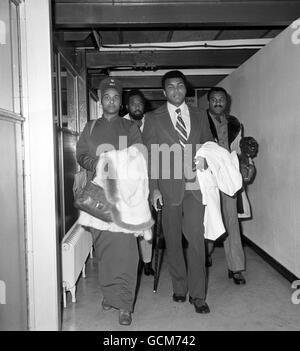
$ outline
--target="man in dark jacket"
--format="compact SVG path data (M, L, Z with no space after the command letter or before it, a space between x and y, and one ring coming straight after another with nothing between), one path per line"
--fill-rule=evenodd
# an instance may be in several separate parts
M242 125L236 117L227 114L228 102L228 96L226 90L220 87L214 87L208 92L208 96L209 107L207 111L207 116L213 137L218 144L229 151L235 151L239 152L239 143L242 133ZM228 266L228 274L229 278L233 278L234 284L245 284L246 281L241 272L245 270L245 258L241 241L237 210L237 197L236 195L232 197L221 192L221 201L223 220L228 235L224 242L225 253Z
M141 132L143 132L145 116L145 108L146 102L145 98L143 94L140 90L134 89L132 91L131 89L127 95L126 109L127 107L128 113L123 118L134 121L138 126ZM152 267L152 241L147 241L140 237L138 238L141 256L143 262L144 270L144 274L148 276L149 275L154 275L154 271Z
M157 210L157 200L162 206L162 219L163 231L166 244L167 259L169 271L172 279L173 291L173 301L178 302L186 302L186 295L189 291L189 300L194 306L197 313L209 313L209 308L206 302L207 281L206 276L204 240L204 227L203 222L204 210L200 188L192 168L192 161L200 144L213 139L212 137L205 112L201 113L197 108L186 106L185 99L187 88L186 77L179 71L169 71L162 79L162 85L167 101L164 105L152 112L146 114L143 136L143 140L149 151L149 169L150 197L153 205ZM182 244L182 232L188 241L187 254L187 268L185 262ZM201 170L204 165L204 158L198 164ZM162 151L155 155L155 148Z
M127 325L131 324L137 277L137 270L139 258L137 243L134 235L117 232L93 230L95 254L99 261L98 269L99 279L103 295L102 307L105 311L114 308L119 309L119 323L123 325ZM103 116L97 120L91 132L91 125L93 121L88 122L83 131L77 144L76 154L78 163L89 172L89 179L93 178L97 164L100 150L103 145L110 145L112 149L121 150L123 145L120 145L120 137L126 137L128 147L134 144L142 144L142 140L140 131L135 123L119 117L119 112L122 99L122 88L120 82L111 78L106 78L100 83L101 101L103 109Z

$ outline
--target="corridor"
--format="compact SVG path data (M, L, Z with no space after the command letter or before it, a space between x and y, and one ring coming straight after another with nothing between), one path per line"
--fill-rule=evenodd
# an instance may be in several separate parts
M100 304L102 299L101 293L97 286L97 266L94 259L89 259L86 266L87 277L79 279L76 296L77 302L72 304L70 292L67 296L67 308L63 310L63 318L62 331L69 331L186 331L248 331L252 330L259 331L280 331L287 330L291 331L300 330L300 304L296 305L291 302L291 297L294 290L290 283L259 256L250 248L246 246L247 270L245 276L247 280L247 284L243 286L237 286L227 278L224 252L223 248L217 247L213 255L213 265L210 269L209 278L208 296L207 301L212 312L207 315L196 314L193 306L186 302L181 304L173 302L171 282L165 262L163 264L157 293L153 293L153 277L142 275L132 323L128 328L118 324L118 310L103 311Z
M150 0L0 0L0 140L1 148L0 193L10 195L0 197L0 235L2 244L0 250L0 330L41 331L145 331L150 330L163 331L300 330L300 214L300 162L295 162L299 157L300 141L299 94L300 70L300 0L214 0ZM207 300L211 313L207 315L196 314L191 303L173 303L171 280L164 260L157 293L153 293L153 277L141 274L132 325L125 327L119 324L117 310L102 312L101 303L102 298L97 279L96 259L88 259L85 279L80 277L77 286L77 303L71 303L71 294L67 293L67 308L62 308L62 244L67 237L75 235L72 229L80 214L74 204L73 184L81 168L76 156L77 144L87 123L104 117L103 98L100 87L107 78L119 81L124 91L119 97L118 115L123 118L129 113L128 95L137 88L145 98L145 113L149 114L170 102L162 78L171 70L180 71L186 78L181 105L197 109L206 117L210 102L208 91L215 86L226 90L226 115L236 117L243 127L243 136L257 140L259 150L254 162L257 174L247 190L252 218L243 222L243 232L249 246L245 247L247 269L245 273L247 284L238 286L228 279L224 250L218 246L213 255L213 265L210 269ZM191 120L191 114L187 111L186 137L192 131L195 137L191 145L203 144L196 135L204 131ZM286 274L295 277L294 285L253 250L251 242L258 252L265 252ZM175 136L176 125L162 128L162 141L171 140L169 132ZM79 257L72 252L70 270ZM94 147L106 144L96 138ZM76 273L75 280L81 269L84 256ZM157 144L155 139L148 144Z

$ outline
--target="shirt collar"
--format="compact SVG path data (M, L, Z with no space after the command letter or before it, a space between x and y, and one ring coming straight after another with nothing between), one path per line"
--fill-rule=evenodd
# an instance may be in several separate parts
M128 114L129 119L135 122L137 121L135 120L131 117L129 113ZM144 114L141 120L143 123L145 116L145 114Z
M220 122L217 120L215 115L213 115L208 109L208 112L211 118L215 121L220 124L224 124L227 123L226 115L224 114L223 113L220 117Z
M167 106L168 110L172 116L173 115L174 115L176 110L179 108L180 108L182 113L186 112L188 108L186 102L185 104L185 100L181 105L177 107L174 105L168 102L167 101Z
M109 123L110 123L118 119L120 117L118 115L109 120L105 118L103 114L102 115L100 118L105 121Z

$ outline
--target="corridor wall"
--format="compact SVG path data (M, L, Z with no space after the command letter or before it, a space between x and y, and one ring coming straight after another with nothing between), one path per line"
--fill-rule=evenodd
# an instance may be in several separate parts
M300 157L299 153L300 149L300 21L296 21L279 35L220 83L229 93L232 99L231 113L239 118L244 125L245 136L252 136L256 138L259 144L259 153L255 161L257 169L257 175L253 184L249 186L249 197L252 205L253 219L243 222L243 229L245 236L266 252L296 276L300 277ZM200 102L200 107L205 105L206 95Z

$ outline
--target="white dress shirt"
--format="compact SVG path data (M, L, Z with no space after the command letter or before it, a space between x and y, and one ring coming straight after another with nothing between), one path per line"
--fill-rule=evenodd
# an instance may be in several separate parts
M184 102L178 107L175 106L168 102L167 103L167 108L169 112L171 119L173 125L176 130L177 114L175 111L176 111L179 107L181 111L181 115L186 127L187 137L188 138L190 133L191 127L190 116L188 107L186 103Z
M143 116L142 120L141 118L142 123L140 129L141 133L143 131L145 119L145 116ZM130 117L129 113L123 116L123 118L126 118L124 119L135 121L135 120Z

